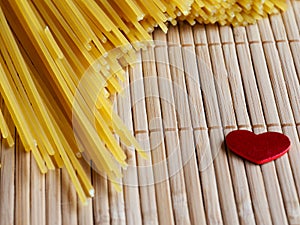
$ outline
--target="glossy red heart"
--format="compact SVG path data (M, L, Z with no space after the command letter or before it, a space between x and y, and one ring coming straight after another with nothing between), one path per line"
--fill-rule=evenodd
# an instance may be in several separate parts
M278 158L284 154L290 149L291 143L288 137L283 134L275 132L268 132L257 135L252 132L245 130L237 130L230 133L226 136L226 143L228 148L233 152L247 160L257 164L263 164L269 162Z

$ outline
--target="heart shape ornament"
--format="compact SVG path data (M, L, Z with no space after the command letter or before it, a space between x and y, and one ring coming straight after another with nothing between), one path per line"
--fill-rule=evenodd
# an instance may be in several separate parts
M285 154L291 147L291 143L288 137L281 133L273 132L268 132L256 135L252 132L245 130L237 130L229 133L226 137L226 142L227 146L231 151L245 159L256 164L263 164L269 162L278 158Z

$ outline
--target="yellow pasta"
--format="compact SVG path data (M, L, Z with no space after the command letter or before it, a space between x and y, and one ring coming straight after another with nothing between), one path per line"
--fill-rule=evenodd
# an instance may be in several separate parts
M10 148L11 147L14 145L14 140L8 127L1 110L0 111L0 128L2 135L3 138L6 139L7 139L7 142Z
M192 25L196 23L218 23L222 25L246 25L273 13L286 9L286 2L282 0L153 0L146 1L138 0L63 0L9 0L0 2L0 87L1 95L16 127L26 151L31 151L42 173L65 166L81 200L85 202L86 198L94 196L94 190L80 163L80 158L84 156L88 160L92 159L96 169L104 172L111 181L122 176L120 167L127 168L126 155L123 151L116 136L124 143L134 147L142 156L148 157L113 109L112 96L122 90L120 83L126 79L123 67L127 65L133 65L135 61L135 52L152 44L151 32L157 27L167 32L169 24L176 25L177 21L186 21ZM0 109L0 128L3 138L6 138L9 146L13 146L14 140ZM114 186L119 190L119 186L113 181Z

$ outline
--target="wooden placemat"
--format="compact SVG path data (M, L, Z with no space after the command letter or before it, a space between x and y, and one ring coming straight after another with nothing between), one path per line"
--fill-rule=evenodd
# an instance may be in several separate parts
M17 134L15 134L16 144L13 149L8 149L4 140L1 146L0 225L15 224L49 225L70 224L90 225L95 224L185 224L206 224L247 225L262 224L295 225L300 224L300 139L300 39L299 35L300 19L300 0L289 1L289 8L285 14L273 16L249 27L225 27L181 24L176 27L172 27L167 35L158 30L153 34L156 45L138 53L136 66L127 69L128 80L124 83L124 93L118 97L115 107L119 114L145 149L149 151L149 159L145 160L124 144L120 143L128 155L129 169L123 172L125 177L118 181L123 184L122 192L116 192L110 181L90 168L83 160L83 164L95 187L95 197L85 205L78 201L75 191L65 170L52 171L45 175L41 175L32 156L24 151ZM292 141L292 147L288 154L273 162L260 166L255 165L241 159L227 150L224 143L224 137L231 131L237 129L247 129L259 133L267 131L275 131L285 133ZM4 103L2 109L11 129L14 129Z

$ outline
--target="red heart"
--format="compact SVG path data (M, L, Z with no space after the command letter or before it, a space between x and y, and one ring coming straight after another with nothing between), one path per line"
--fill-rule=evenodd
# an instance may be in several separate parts
M231 151L244 158L252 162L257 164L261 164L269 162L278 158L284 154L289 150L291 145L290 141L288 137L280 133L274 132L268 132L257 135L252 132L245 130L237 130L228 134L226 138L226 142L228 147Z

